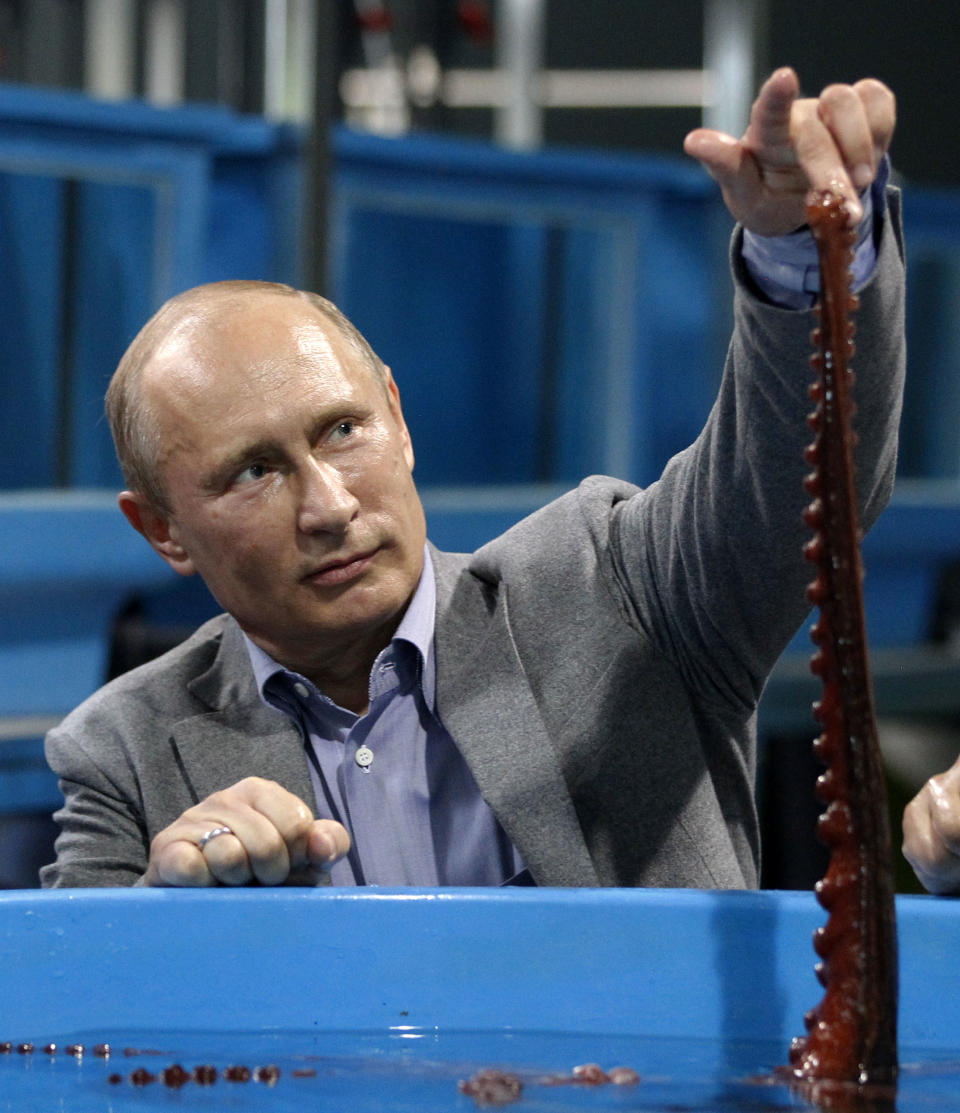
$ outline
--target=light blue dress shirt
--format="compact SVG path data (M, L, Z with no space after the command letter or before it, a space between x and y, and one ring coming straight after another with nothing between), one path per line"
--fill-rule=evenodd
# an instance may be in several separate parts
M816 243L809 228L803 227L788 235L776 237L763 237L745 230L743 238L743 256L746 267L760 290L770 301L785 308L806 309L813 305L819 292L819 265ZM863 214L859 228L852 267L852 291L857 292L872 275L876 261L875 227L878 218L886 212L885 191L890 175L890 160L884 156L872 186L861 194Z
M433 644L436 581L427 551L419 585L390 644L378 655L369 678L369 710L361 717L335 704L305 677L285 669L247 638L247 646L262 700L292 718L305 740L320 817L336 819L348 829L353 845L349 856L332 867L331 882L340 885L475 885L530 884L522 860L481 795L458 749L435 714L435 670Z

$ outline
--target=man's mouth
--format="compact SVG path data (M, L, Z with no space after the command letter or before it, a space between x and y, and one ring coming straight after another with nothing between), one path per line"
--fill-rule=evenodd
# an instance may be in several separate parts
M360 576L366 571L378 551L374 550L328 561L303 577L304 582L321 586L337 586L348 582Z

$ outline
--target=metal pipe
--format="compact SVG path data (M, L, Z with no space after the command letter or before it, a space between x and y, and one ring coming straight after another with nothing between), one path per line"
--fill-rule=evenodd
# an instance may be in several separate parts
M339 63L338 50L340 25L339 6L326 0L321 0L314 13L311 53L314 68L313 93L306 156L303 223L304 249L304 276L307 287L319 293L327 293L329 284L328 265L328 242L330 181L333 167L330 145L330 130L335 115L336 93L336 76Z
M703 65L709 76L709 95L706 100L703 118L704 125L737 137L743 134L749 120L750 108L756 91L758 43L765 11L765 0L707 0L704 12L704 36Z
M264 11L264 115L271 119L280 120L285 119L286 105L287 31L288 9L287 0L266 0Z
M289 0L286 100L286 118L306 123L312 119L315 109L315 83L317 79L317 59L315 51L317 40L317 0ZM333 53L336 57L335 43Z
M544 60L545 0L500 0L496 21L495 57L497 67L506 77L504 103L495 110L495 137L501 144L518 149L532 149L541 145L543 140L543 112L536 95L535 84Z
M134 96L135 87L135 0L87 0L84 11L84 89L91 96L104 99L124 99Z
M183 102L185 85L185 56L186 48L185 15L183 0L149 0L145 14L144 92L147 100L157 105L174 105Z

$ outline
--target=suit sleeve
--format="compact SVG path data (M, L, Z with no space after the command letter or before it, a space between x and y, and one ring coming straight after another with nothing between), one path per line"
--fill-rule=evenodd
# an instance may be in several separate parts
M73 734L68 727L62 726L48 733L46 744L47 762L59 777L66 804L54 816L61 829L56 842L57 860L40 871L42 887L130 887L140 882L147 868L149 841L138 812L132 804L136 791L134 785L125 783L131 775L129 769L118 763L112 776L95 760L80 737ZM122 743L119 739L114 753L123 753Z
M754 294L740 259L737 235L734 242L735 324L718 398L697 442L670 462L658 482L620 507L614 533L619 572L647 634L674 660L696 698L714 712L742 720L754 710L767 675L809 610L805 590L814 573L801 552L810 533L801 516L809 497L803 489L804 450L813 438L806 419L813 407L810 397L813 312L777 308ZM858 444L856 460L862 525L867 528L881 512L892 491L905 366L904 271L898 195L893 190L879 235L877 266L860 296L855 357Z

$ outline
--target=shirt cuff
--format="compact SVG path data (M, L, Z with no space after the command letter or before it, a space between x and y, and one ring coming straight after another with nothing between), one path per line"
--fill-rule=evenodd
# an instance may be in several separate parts
M819 292L819 264L816 243L808 225L790 234L777 237L764 237L744 229L742 255L749 274L762 294L773 303L785 308L806 309L813 305ZM877 257L875 231L886 210L885 190L890 176L890 159L885 156L870 188L861 195L863 210L852 266L852 288L855 293L864 286L872 275Z

